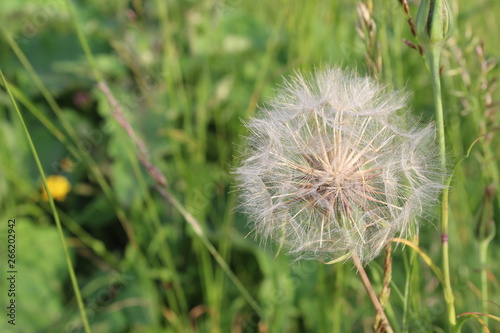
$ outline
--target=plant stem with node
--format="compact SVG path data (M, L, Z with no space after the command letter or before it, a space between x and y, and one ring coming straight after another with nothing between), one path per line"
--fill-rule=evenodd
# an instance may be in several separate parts
M440 151L440 162L442 170L446 171L446 147L440 76L440 57L442 48L445 41L452 36L454 28L454 20L451 8L447 0L422 0L417 14L416 25L416 34L423 47L430 70L433 90ZM447 308L448 320L451 329L455 328L456 322L454 300L450 279L449 256L449 245L448 238L449 234L448 213L449 185L450 177L443 177L442 181L446 186L443 191L441 198L441 235L442 249L443 283L444 295Z
M447 308L448 317L448 321L451 327L455 327L456 319L454 303L454 297L451 286L449 262L449 244L448 240L449 230L448 215L449 207L449 185L443 189L441 204L441 231L442 253L442 261L444 280L444 295ZM440 149L441 168L446 169L446 147L443 110L442 103L440 75L440 67L439 63L441 52L441 47L430 47L426 52L426 57L430 67L434 97L435 108L438 131L438 137Z

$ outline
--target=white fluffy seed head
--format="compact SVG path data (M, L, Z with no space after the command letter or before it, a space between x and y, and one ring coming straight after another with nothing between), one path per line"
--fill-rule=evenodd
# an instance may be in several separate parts
M435 130L431 124L423 128L410 116L401 93L387 92L371 79L333 68L316 74L309 82L299 73L280 90L277 97L258 116L246 123L249 130L241 164L236 170L241 196L241 206L249 215L256 235L275 240L297 258L314 259L328 261L357 255L365 264L373 259L395 235L407 237L417 230L416 224L436 201L443 186L441 181L443 174L438 165L438 151L434 142Z

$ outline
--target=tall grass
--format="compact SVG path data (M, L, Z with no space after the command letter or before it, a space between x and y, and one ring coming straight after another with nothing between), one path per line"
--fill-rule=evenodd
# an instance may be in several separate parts
M250 233L246 218L237 209L237 196L231 171L245 130L242 123L275 95L274 88L296 69L306 72L334 64L378 77L383 84L410 92L411 111L424 121L434 121L431 80L422 54L403 43L403 38L417 45L399 1L363 1L370 9L363 30L356 1L247 1L243 0L70 2L56 1L4 1L1 6L0 66L26 123L46 175L60 174L68 178L73 187L65 200L56 203L91 332L370 332L376 315L351 263L326 265L313 261L295 262L273 244L263 244ZM450 277L457 316L463 332L500 331L499 241L493 234L500 215L499 176L499 123L496 58L500 57L498 27L500 4L492 1L452 1L457 29L442 51L443 112L449 159L453 172L449 202L449 245ZM15 217L18 224L17 326L0 321L0 329L15 332L72 332L84 329L50 205L42 197L42 182L21 125L3 85L0 95L0 248L6 246L6 222ZM385 311L395 332L448 332L448 321L439 273L441 258L439 218L425 223L412 243L392 245L392 277ZM367 266L368 277L378 293L384 285L384 255ZM144 144L144 150L118 123L113 98L118 102L124 120ZM0 257L0 290L6 290L6 257L2 249ZM0 292L0 304L6 307L7 294ZM416 16L417 4L409 3L410 14ZM156 170L166 178L167 185L159 183ZM105 82L108 94L98 87ZM362 33L373 34L363 41Z

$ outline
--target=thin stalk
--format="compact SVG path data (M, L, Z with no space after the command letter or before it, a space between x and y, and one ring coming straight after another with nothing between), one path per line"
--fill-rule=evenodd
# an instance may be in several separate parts
M185 313L188 308L187 302L178 272L175 266L175 262L169 244L165 241L161 241L161 245L156 251L166 268L170 271L171 277L170 279L164 279L163 282L172 282L174 288L168 288L166 291L166 296L169 303L176 312L177 313ZM149 228L149 232L153 235L160 233L163 228L151 195L151 194L147 188L146 182L140 170L140 166L131 149L127 149L127 153L131 165L136 177L139 186L141 187L145 197L145 211L149 212L150 218L144 220L151 223L145 223ZM152 244L152 241L148 248L148 254ZM161 236L163 240L165 236Z
M417 264L416 255L417 257L417 253L415 250L408 254L405 250L405 266L406 276L404 296L403 307L403 316L402 321L403 333L409 333L409 322L410 300L410 296L412 293L412 284L415 274L415 268ZM418 247L418 237L414 237L413 241Z
M125 213L113 197L111 188L95 161L90 154L82 154L76 145L81 142L76 131L73 127L63 115L63 112L50 92L34 69L29 61L9 32L0 23L0 31L33 81L59 120L73 142L72 144L62 135L60 131L54 132L50 129L55 126L47 127L68 149L78 162L82 160L87 164L96 180L101 187L104 193L116 211L117 216L133 247L137 249L138 247L133 228L126 217ZM38 118L37 114L33 113L33 107L25 106ZM40 120L44 125L48 122ZM19 100L23 103L23 98ZM16 94L16 89L13 93Z
M386 245L385 256L384 268L383 273L383 286L381 291L379 294L379 300L382 307L385 307L388 303L389 298L391 289L390 290L390 285L392 278L392 247L390 243ZM381 314L377 313L373 327L375 332L384 332L383 324L381 318Z
M405 239L399 238L394 238L390 241L397 243L401 243L408 246L414 250L419 254L421 258L429 267L434 273L438 279L439 279L440 283L444 285L444 281L443 274L439 268L426 253L421 250L417 245L410 241Z
M410 295L410 286L411 288L410 281L412 276L411 272L412 274L411 263L409 268L407 277L406 277L404 294L403 307L402 329L402 333L409 333L409 321L408 316L409 318L410 299L409 301ZM411 256L414 256L414 252L412 252Z
M59 217L55 204L46 181L46 177L35 147L32 140L28 129L24 121L24 119L10 90L2 71L0 69L0 77L7 92L14 108L20 120L38 169L42 179L49 201L50 206L64 251L68 270L80 313L84 328L86 333L90 333L91 332L85 309L72 262L70 256L67 244Z
M126 119L121 106L112 94L105 82L99 82L98 87L105 95L112 109L111 113L117 122L124 130L137 148L137 158L143 165L156 184L156 188L161 195L172 205L178 210L192 228L195 233L201 242L212 255L219 265L226 273L236 287L254 310L263 318L265 318L265 313L260 307L246 288L240 281L207 237L199 221L190 213L189 213L179 201L167 191L168 185L167 179L159 169L149 161L149 154L145 145L141 139L136 135L133 129Z
M488 270L487 272L488 251L489 241L481 241L479 244L479 258L481 266L481 271L480 275L481 279L481 286L482 308L482 312L486 314L488 313L489 309L488 310L489 305L488 276L487 278ZM487 326L488 324L488 317L484 317L484 321Z
M320 322L320 332L327 332L329 315L327 311L328 311L327 297L329 296L326 290L327 280L326 278L325 265L319 265L317 273L317 290L320 296L318 299L318 303L319 307L322 311L318 312L319 317L318 321Z
M488 276L488 249L490 242L494 239L495 235L494 212L494 203L495 193L493 185L485 188L483 202L479 210L479 215L476 228L476 238L478 239L479 251L481 286L482 308L483 313L487 314L489 311L489 299ZM488 325L488 317L484 317L485 324Z
M443 189L441 208L441 230L442 252L442 265L444 281L444 295L447 308L448 318L449 325L453 328L456 323L456 319L454 303L454 297L450 280L449 255L449 245L448 241L449 231L449 225L448 220L449 214L449 188L448 186ZM440 152L441 168L446 171L446 145L445 138L444 119L442 103L440 75L440 67L439 62L441 51L441 47L431 47L426 52L426 56L430 67L434 97Z
M353 255L352 258L361 280L375 309L380 317L381 322L381 326L385 327L386 333L392 333L394 332L390 324L383 308L379 301L379 300L373 288L364 268L357 255Z
M167 192L165 188L157 184L156 188L161 195L165 198L167 202L174 206L191 226L193 230L207 249L212 255L219 265L226 273L235 286L257 314L263 318L266 318L266 314L243 284L233 272L229 266L224 260L215 247L206 236L201 225L182 205L178 200Z
M343 310L346 307L343 303L344 297L343 293L344 275L344 265L337 265L335 285L335 291L334 296L332 314L333 322L333 326L332 333L338 333L342 332L341 327L342 329L342 320L344 315Z
M97 80L99 82L104 80L98 68L86 38L80 26L77 22L77 16L75 11L72 5L70 0L66 0L65 2L67 10L68 11L73 22L78 39L83 49L90 66L93 75Z
M185 295L182 288L180 286L180 282L168 244L166 244L160 248L160 254L166 265L172 272L172 280L175 287L173 292L169 290L166 293L169 302L177 313L181 313L186 311L187 305ZM94 57L80 24L78 24L77 16L74 8L69 0L65 2L68 11L72 19L78 39L88 61L93 75L98 83L104 84L104 79L97 65ZM151 172L160 173L147 161L145 149L141 144L141 152L139 155L142 157L141 162L148 168L155 169ZM141 174L138 170L138 166L134 157L129 155L132 167L139 178ZM148 210L151 210L151 195L146 191L146 197ZM158 217L154 218L154 228L161 230ZM166 181L162 175L158 176L166 185ZM130 238L133 244L136 244L135 237L134 238ZM144 187L144 182L141 177L139 181ZM127 133L135 137L135 133ZM133 235L132 230L129 235Z

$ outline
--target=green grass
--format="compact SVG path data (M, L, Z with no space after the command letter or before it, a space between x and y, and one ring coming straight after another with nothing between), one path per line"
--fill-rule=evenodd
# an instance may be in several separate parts
M356 1L159 1L72 1L73 16L63 0L33 1L3 1L1 5L0 67L27 126L46 176L62 174L73 184L66 200L55 202L92 332L370 332L375 313L351 263L327 265L312 261L294 261L274 245L254 238L245 216L237 211L237 194L232 173L244 129L242 123L275 95L274 88L297 69L305 72L335 64L369 75L365 44L356 33ZM491 199L482 195L488 185L500 192L499 138L500 112L494 103L499 97L494 79L498 75L500 2L453 0L457 29L443 51L443 104L449 163L456 165L450 193L450 273L457 314L486 311L500 318L500 243L497 236L486 246L487 227L478 239L475 232L479 220L487 223L492 213L498 230L500 194ZM83 324L50 204L42 199L42 181L22 126L3 84L0 95L0 306L7 307L7 220L16 218L17 260L16 326L9 325L4 313L0 329L9 332L83 332ZM382 65L378 78L389 87L408 90L412 112L426 122L434 119L431 79L423 57L403 43L403 37L415 43L398 0L374 2L375 39ZM447 317L442 287L436 274L407 246L393 246L391 293L386 311L395 332L447 332ZM156 189L154 180L140 162L136 145L114 119L108 99L97 86L102 77L121 106L128 122L147 147L149 160L167 177L170 200L166 200ZM434 220L420 224L419 245L438 267L442 264L438 212ZM366 268L377 292L383 285L384 261L383 254ZM474 319L465 322L462 332L481 332L480 322ZM490 332L500 332L500 324L493 317L488 320ZM73 168L62 169L61 161L72 161ZM489 302L483 302L481 295L487 293ZM410 5L414 18L418 7ZM87 40L89 54L81 46Z

